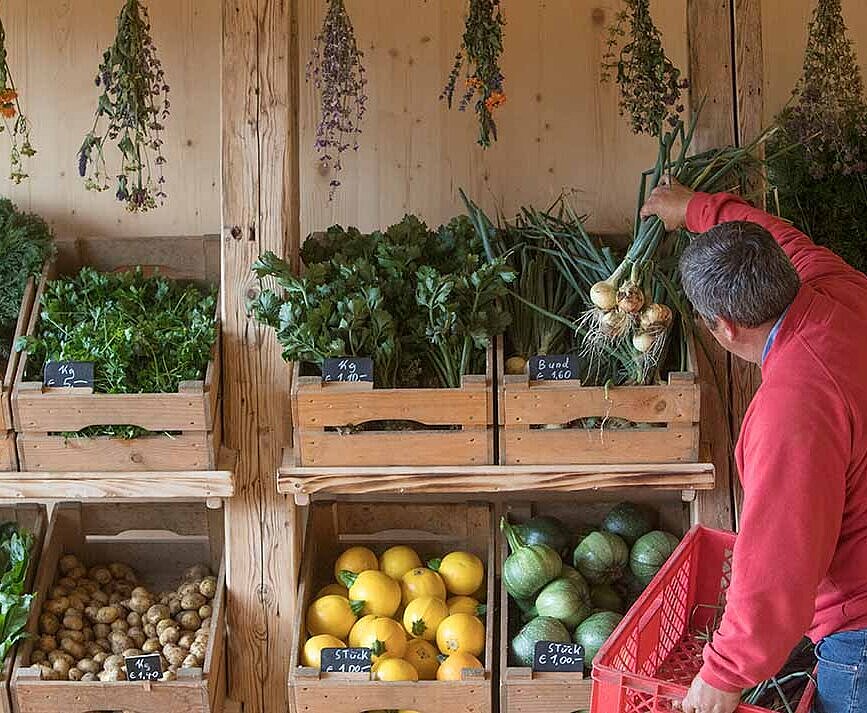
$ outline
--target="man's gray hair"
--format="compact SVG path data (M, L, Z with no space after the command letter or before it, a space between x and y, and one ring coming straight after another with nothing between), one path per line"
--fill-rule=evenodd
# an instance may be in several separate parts
M679 262L685 291L697 312L712 326L721 317L743 327L753 328L778 319L793 301L800 287L800 279L789 258L767 230L758 224L747 222L730 222L722 224L695 238L685 250Z

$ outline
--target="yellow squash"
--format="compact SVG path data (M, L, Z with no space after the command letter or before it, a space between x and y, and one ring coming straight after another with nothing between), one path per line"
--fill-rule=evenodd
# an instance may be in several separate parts
M415 668L407 661L401 658L391 657L381 658L372 666L372 671L374 679L380 681L419 681L419 675Z
M361 640L364 634L364 631L367 626L378 618L374 615L366 615L358 619L350 631L348 641L350 647L357 648L361 647Z
M456 551L448 554L440 560L434 560L429 563L430 567L438 572L442 578L449 593L461 596L471 596L482 586L484 579L484 565L480 558L470 552Z
M416 638L422 638L429 641L435 640L437 630L443 620L449 616L449 610L445 602L441 599L435 597L425 596L413 600L406 607L403 618L403 623L407 633Z
M308 632L312 636L327 634L342 640L346 639L357 620L357 616L363 607L363 602L351 601L339 595L327 595L314 601L307 609L306 623Z
M330 635L317 635L308 639L303 648L302 655L302 664L307 667L311 667L319 670L321 662L321 653L324 648L346 648L346 644L342 641Z
M337 595L342 596L348 599L348 589L342 585L335 583L324 586L320 589L316 596L317 599L328 595Z
M389 654L393 657L400 658L404 656L407 645L406 633L399 623L389 618L379 617L365 626L359 637L359 646L365 648L371 648L374 663L385 654Z
M437 676L437 672L439 668L438 651L430 642L422 639L412 639L408 644L404 655L404 659L414 666L418 673L420 680L435 680Z
M406 606L414 599L424 596L430 596L445 600L447 595L445 585L439 574L426 567L419 567L411 570L404 575L401 581L402 603Z
M437 630L436 640L439 650L446 656L457 653L467 653L477 656L481 655L485 646L485 628L481 621L474 615L460 613L449 616L442 622Z
M484 668L480 661L474 656L468 653L456 653L449 656L440 665L437 674L437 680L442 681L462 681L462 673L464 669L482 669Z
M478 600L472 597L464 596L455 596L448 599L446 603L449 610L449 614L465 613L480 617L484 616L486 609Z
M349 588L349 600L360 601L364 603L361 613L387 617L393 617L401 603L401 592L400 585L384 573L378 570L365 570L358 574L343 569L339 575L340 582Z
M400 581L405 573L415 568L422 566L422 561L414 549L404 545L398 545L388 549L379 557L379 569L395 580Z
M378 569L378 561L376 555L368 548L361 546L356 546L348 549L341 554L337 559L334 566L334 571L335 579L342 584L339 576L340 572L345 570L357 574L366 570L374 570Z

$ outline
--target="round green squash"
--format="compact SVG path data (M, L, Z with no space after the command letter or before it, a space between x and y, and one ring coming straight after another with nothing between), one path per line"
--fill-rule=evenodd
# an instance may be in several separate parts
M572 630L592 613L592 607L590 599L590 591L586 584L582 587L572 580L561 577L552 581L541 590L535 599L535 607L539 616L551 617L557 619L568 629Z
M540 641L548 641L558 643L569 643L571 639L568 632L561 622L553 618L540 616L525 624L510 642L510 650L514 665L532 667L536 643Z
M625 612L624 600L615 588L608 584L595 584L590 589L590 594L592 605L596 608L605 611L609 611L621 613Z
M679 543L679 539L673 534L662 531L652 531L639 538L631 550L629 562L631 571L639 582L646 586L656 575L664 564L674 551Z
M588 534L576 547L573 554L573 563L575 567L585 578L590 584L610 584L621 577L629 562L629 548L623 539L612 533L599 531Z
M564 563L561 571L560 578L570 580L575 582L579 589L589 589L589 585L583 576L573 567Z
M623 618L619 613L604 611L592 615L586 619L577 627L573 638L574 642L584 647L584 653L585 669L590 669L600 649Z
M502 567L502 579L508 593L515 599L528 599L535 596L546 584L558 577L562 569L562 560L558 553L547 545L539 544L529 546L524 543L504 517L501 521L501 528L505 534L512 552L505 560Z
M561 555L568 551L574 540L572 534L562 521L552 516L536 516L521 524L515 525L514 528L519 537L525 545L545 544L553 549Z
M631 547L641 537L655 529L658 514L648 507L629 502L620 502L605 517L602 524L602 529L619 536Z

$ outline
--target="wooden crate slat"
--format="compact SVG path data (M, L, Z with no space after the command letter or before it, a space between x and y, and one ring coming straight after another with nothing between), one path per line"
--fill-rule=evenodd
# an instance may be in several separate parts
M16 448L15 433L11 431L4 432L0 431L0 473L5 472L18 471L18 464Z
M485 669L475 678L458 682L408 682L386 683L370 681L367 676L326 674L300 666L300 652L306 637L305 616L310 597L330 578L334 558L344 549L355 543L362 543L378 552L397 543L409 543L439 551L446 545L462 547L479 555L486 564L487 600L492 605L495 591L495 546L492 515L489 505L458 503L432 503L428 502L382 504L336 502L315 504L309 511L296 612L296 624L292 647L289 687L291 709L335 713L360 713L377 709L410 709L422 713L440 713L447 710L459 713L490 713L492 709L492 672L494 664L494 607L489 605L486 620Z
M20 354L12 348L4 371L0 376L0 428L0 432L13 429L12 404L12 395ZM12 347L15 341L26 333L36 292L36 280L29 278L26 284L13 336L13 342L7 347Z
M28 622L28 632L35 633L44 598L55 580L58 560L63 553L76 553L87 566L110 561L126 562L136 569L140 580L155 590L178 582L186 566L209 560L213 570L224 576L223 529L208 526L215 520L207 517L194 519L197 538L180 540L165 536L164 528L187 517L189 504L175 503L126 505L125 513L133 524L149 522L152 534L138 530L134 538L123 534L130 526L122 524L119 514L106 512L99 518L87 518L98 509L111 510L113 505L63 503L55 507L48 528L36 586L37 593ZM19 647L12 676L12 691L17 713L90 713L94 711L134 710L138 713L216 713L225 695L225 675L212 676L212 670L224 657L224 637L216 634L225 628L224 598L214 599L209 650L203 669L181 669L178 681L153 683L41 681L28 664L33 642L29 640ZM88 535L102 535L98 540L88 541ZM116 530L118 537L105 537Z

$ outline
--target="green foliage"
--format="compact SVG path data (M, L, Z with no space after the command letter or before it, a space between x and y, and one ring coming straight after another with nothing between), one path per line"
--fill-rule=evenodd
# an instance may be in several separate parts
M33 596L24 592L24 582L27 574L33 540L32 535L19 529L15 523L8 522L0 526L0 601L0 662L4 662L13 645L26 636L25 629Z
M43 219L36 215L19 212L8 199L0 198L0 254L3 258L0 262L0 365L8 358L12 339L26 285L29 278L39 275L44 263L53 251L53 237L50 229Z
M374 360L376 384L380 387L427 385L458 387L462 375L484 371L484 353L493 336L503 331L508 321L498 303L514 275L503 262L488 264L481 255L482 246L467 219L459 218L433 232L414 215L385 230L365 235L356 230L333 227L323 236L308 239L300 253L306 268L303 276L294 276L288 265L271 253L265 254L252 266L263 288L251 307L258 320L275 328L285 359L321 365L324 359L342 356L366 356Z
M215 311L216 305L215 290L177 282L158 275L147 278L140 268L122 273L102 273L85 266L76 276L49 282L43 296L37 334L15 346L29 352L29 378L39 379L44 363L49 360L63 360L95 362L94 391L101 393L175 393L181 381L203 379L216 337ZM133 438L143 431L127 425L87 429L83 435L114 435Z

